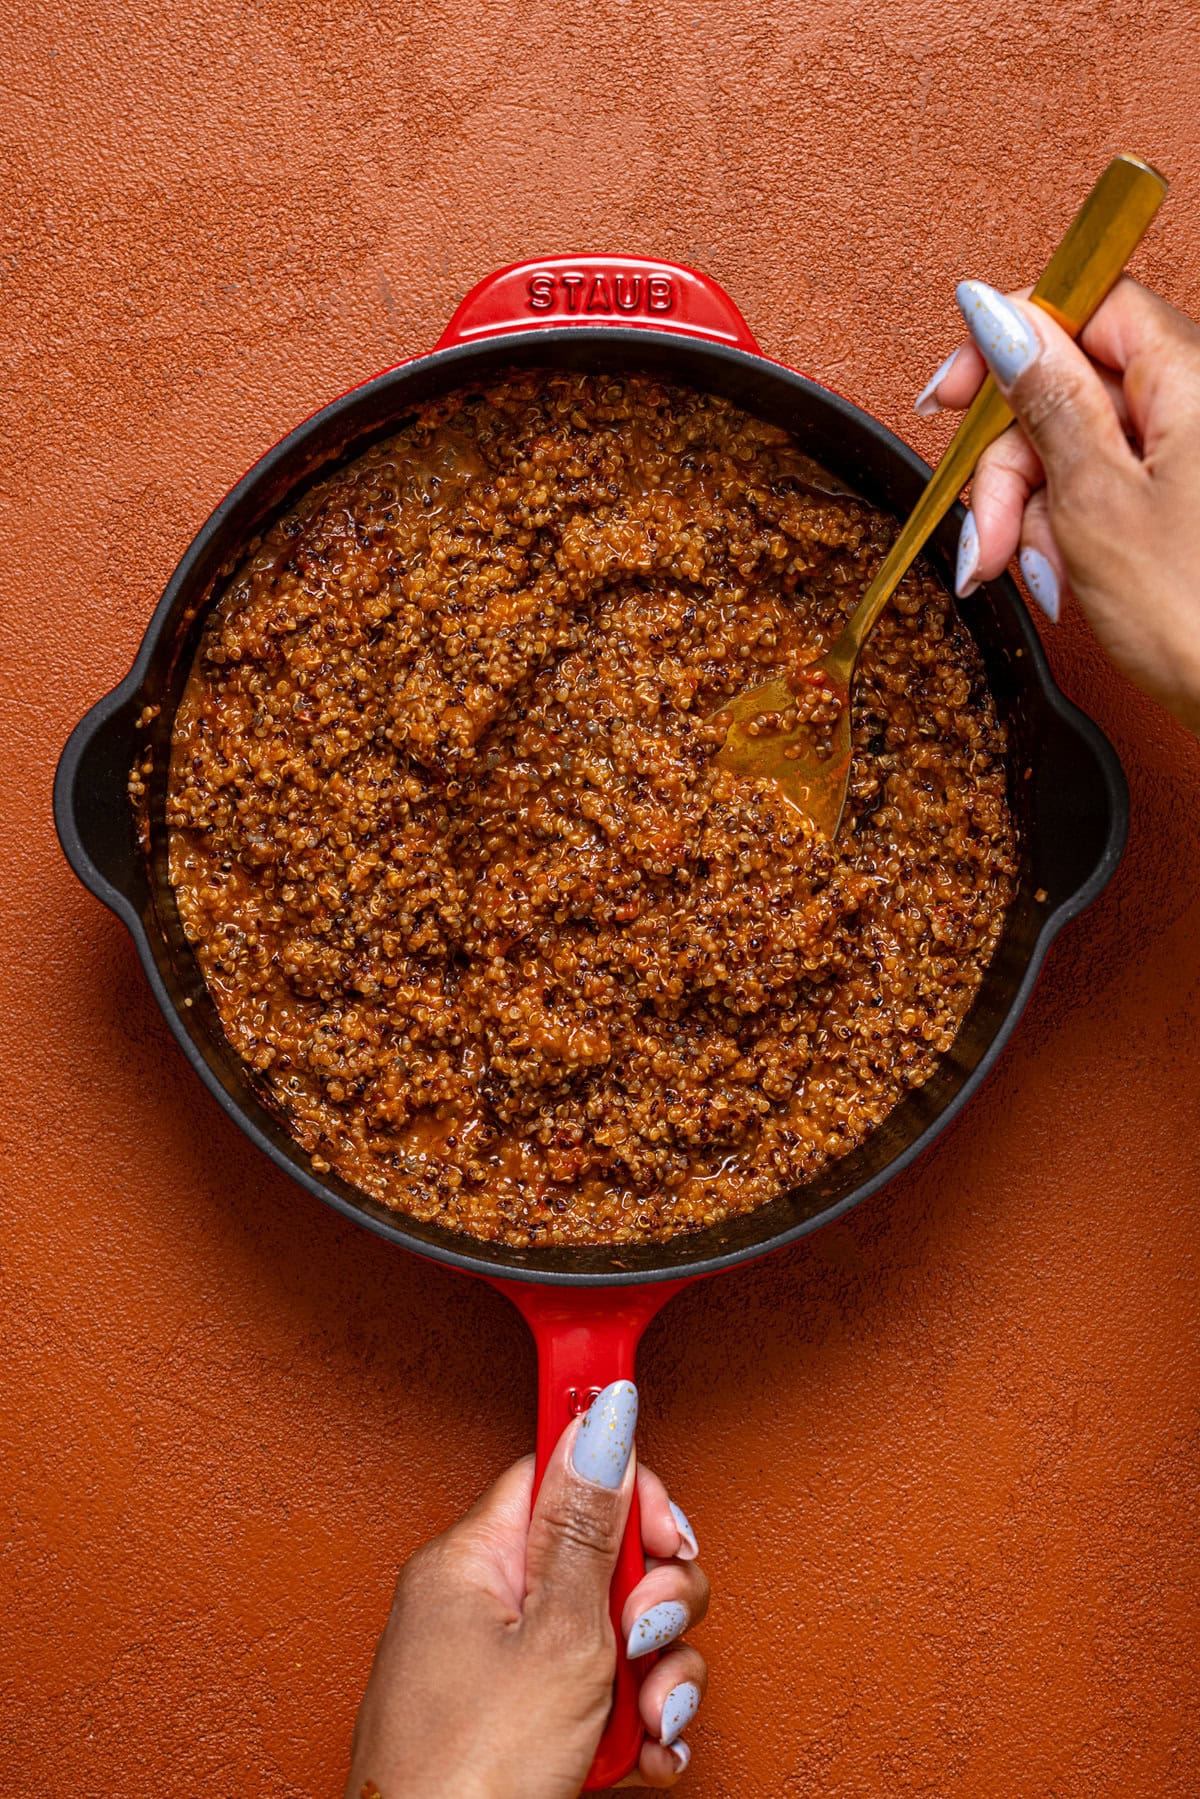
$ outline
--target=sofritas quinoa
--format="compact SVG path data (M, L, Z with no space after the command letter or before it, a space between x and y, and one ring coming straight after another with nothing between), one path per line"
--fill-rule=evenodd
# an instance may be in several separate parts
M312 488L249 555L209 618L175 722L169 788L170 868L180 914L228 1038L313 1161L400 1212L510 1244L659 1238L761 1205L855 1146L948 1050L995 946L1016 873L1003 737L976 649L939 582L920 567L906 578L866 648L854 704L852 793L837 844L818 838L769 782L735 777L713 761L724 731L704 721L727 696L821 651L865 588L896 527L820 474L784 433L712 397L651 380L541 371L437 401L396 436Z

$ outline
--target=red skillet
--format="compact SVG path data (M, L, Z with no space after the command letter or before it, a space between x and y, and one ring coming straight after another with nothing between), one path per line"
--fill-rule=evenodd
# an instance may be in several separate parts
M185 554L162 597L130 674L86 715L65 746L56 778L55 815L63 850L80 878L129 928L157 1000L189 1061L218 1101L265 1154L333 1208L412 1251L492 1281L518 1306L537 1340L540 1384L537 1435L538 1477L563 1426L606 1382L633 1375L636 1346L648 1322L685 1279L717 1272L785 1245L863 1200L908 1164L950 1123L985 1077L1015 1027L1054 935L1102 889L1121 857L1129 807L1119 764L1104 736L1056 689L1015 587L1006 576L981 590L963 607L1013 742L1014 766L1033 770L1012 792L1021 834L1023 873L1001 945L956 1043L932 1082L903 1101L868 1141L807 1185L752 1214L667 1243L590 1249L510 1248L473 1241L388 1211L329 1173L317 1174L227 1044L182 931L167 878L164 803L170 727L203 617L243 545L314 473L401 425L417 405L444 391L494 378L513 366L550 365L609 371L648 369L660 377L716 393L795 432L805 451L873 502L906 514L929 475L926 464L877 422L834 394L763 356L736 306L715 282L677 265L624 257L561 257L516 265L487 278L463 300L435 351L386 371L315 413L258 462L213 513ZM636 1705L640 1672L620 1655L612 1713L587 1784L591 1790L611 1785L635 1766L643 1734ZM613 1618L643 1570L637 1514L630 1521L613 1587ZM153 755L142 840L125 794L129 769ZM930 556L947 571L952 564L958 519L951 515L931 544ZM145 727L138 722L146 707L160 709Z

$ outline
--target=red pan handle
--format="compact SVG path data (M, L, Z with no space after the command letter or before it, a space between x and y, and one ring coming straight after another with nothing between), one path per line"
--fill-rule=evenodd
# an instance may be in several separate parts
M724 289L708 277L683 265L636 257L608 256L556 257L514 264L488 275L466 294L435 347L443 349L489 337L545 327L610 325L671 332L762 354L742 314Z
M637 1345L649 1321L683 1283L677 1281L616 1288L571 1288L498 1281L494 1283L518 1307L533 1333L538 1350L539 1384L535 1482L535 1495L553 1449L571 1417L583 1412L602 1388L616 1379L633 1379ZM612 1786L636 1768L644 1735L638 1705L641 1680L655 1658L646 1656L633 1665L625 1656L619 1623L624 1602L645 1572L636 1492L611 1587L610 1613L619 1644L612 1709L583 1790L596 1791Z

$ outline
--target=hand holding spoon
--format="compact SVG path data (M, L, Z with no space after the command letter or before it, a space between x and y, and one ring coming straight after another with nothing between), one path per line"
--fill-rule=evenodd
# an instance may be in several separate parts
M775 779L789 803L807 816L832 841L843 817L851 766L851 703L856 667L864 645L887 601L970 477L983 450L1006 429L1014 416L989 374L865 594L831 648L800 672L782 675L733 697L713 714L714 721L731 721L717 761L740 774ZM1134 156L1120 155L1111 162L1081 207L1030 297L1075 338L1114 284L1165 197L1168 183L1149 165ZM802 715L809 711L804 695L812 695L824 716L836 711L834 722L823 738Z

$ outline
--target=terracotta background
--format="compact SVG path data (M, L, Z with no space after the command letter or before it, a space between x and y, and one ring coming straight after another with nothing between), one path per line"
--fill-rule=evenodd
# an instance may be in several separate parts
M1137 148L1175 177L1175 191L1138 265L1173 300L1200 311L1199 16L1190 1L953 7L914 0L562 5L376 0L16 0L0 59L3 387L0 421L4 848L2 1538L0 1792L79 1799L310 1797L339 1793L350 1721L398 1562L530 1441L533 1358L517 1314L491 1292L405 1257L326 1212L258 1158L188 1073L147 993L123 929L74 883L50 827L51 770L70 725L128 666L160 588L194 530L244 466L322 399L433 339L464 290L492 266L539 251L624 248L694 262L728 284L767 349L833 383L934 454L947 429L912 417L911 396L955 339L954 280L1029 278L1110 151ZM686 1790L696 1799L873 1795L1147 1799L1200 1792L1197 1674L1197 1083L1200 1078L1200 751L1100 664L1085 628L1071 616L1049 642L1062 681L1117 741L1134 788L1133 842L1115 886L1059 946L1002 1069L950 1138L891 1191L775 1263L684 1293L645 1342L643 1449L693 1516L717 1594L698 1638L714 1667Z

